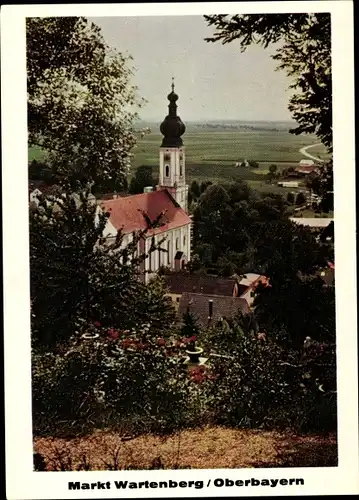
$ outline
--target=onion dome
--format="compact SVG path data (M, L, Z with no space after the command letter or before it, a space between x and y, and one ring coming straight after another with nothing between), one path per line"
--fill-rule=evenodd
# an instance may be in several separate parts
M168 107L169 111L163 122L161 123L160 128L161 133L164 137L162 141L161 147L179 147L183 145L183 142L181 137L185 131L185 126L177 114L177 106L176 102L178 99L178 95L174 91L174 83L172 78L172 90L167 97L169 101Z

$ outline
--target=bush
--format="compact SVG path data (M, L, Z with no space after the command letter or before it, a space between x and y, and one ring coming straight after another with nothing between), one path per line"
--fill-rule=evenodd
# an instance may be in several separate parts
M146 332L119 332L110 328L107 332L101 332L98 339L73 339L71 347L65 349L62 353L50 354L41 354L33 353L32 367L34 435L62 435L70 436L92 431L96 428L111 427L120 427L128 432L169 432L197 422L194 407L199 388L193 386L186 371L181 365L183 359L165 339L151 339Z
M231 325L225 322L210 332L208 339L222 357L214 358L211 362L215 378L206 381L204 388L211 417L215 423L239 427L278 429L291 428L298 432L321 432L334 431L336 427L336 373L335 346L324 344L308 340L301 350L290 350L283 348L278 340L263 333L256 333L255 328L250 323L251 319L245 317Z

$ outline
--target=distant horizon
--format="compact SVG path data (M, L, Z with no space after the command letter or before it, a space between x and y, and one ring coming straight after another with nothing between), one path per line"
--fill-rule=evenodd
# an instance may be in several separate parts
M294 125L296 124L295 120L286 119L278 120L266 120L254 119L248 120L250 119L230 118L204 118L192 119L194 118L187 120L183 119L184 123L190 124L197 123L211 123L209 122L216 123L214 122L223 123L221 122L236 123L278 123ZM166 115L165 113L161 118L142 118L140 117L135 120L137 122L148 122L153 123L162 122Z

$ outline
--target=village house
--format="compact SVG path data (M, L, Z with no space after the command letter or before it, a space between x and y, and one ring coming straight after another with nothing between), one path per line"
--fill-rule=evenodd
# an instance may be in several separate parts
M250 309L253 304L255 296L255 291L258 285L261 284L268 286L269 284L269 279L265 276L259 274L253 273L247 273L239 278L238 285L238 297L245 299Z
M184 293L192 293L208 295L214 295L232 297L237 297L239 288L238 281L237 279L229 278L221 278L214 276L199 274L189 275L191 274L177 273L172 273L164 276L165 285L168 290L167 296L170 297L176 308L178 308L181 298Z
M186 312L190 312L198 323L198 325L205 328L214 325L220 321L233 319L238 313L247 314L251 311L245 298L216 295L208 295L197 293L188 293L186 292L182 294L179 304L178 313L179 322L181 320Z

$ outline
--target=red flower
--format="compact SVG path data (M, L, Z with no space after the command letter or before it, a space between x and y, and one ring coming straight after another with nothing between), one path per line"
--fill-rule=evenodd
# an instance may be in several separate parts
M108 336L112 338L113 339L117 339L119 336L119 332L113 328L110 328L107 332Z
M93 324L94 326L98 328L99 327L102 325L97 321L96 320Z
M163 338L159 338L157 341L157 344L160 346L165 346L166 344L165 340Z
M133 343L133 341L129 339L125 339L121 341L120 345L124 348L130 347Z

